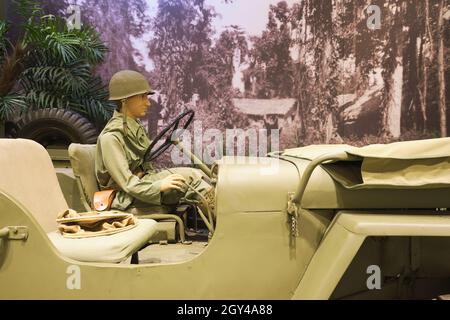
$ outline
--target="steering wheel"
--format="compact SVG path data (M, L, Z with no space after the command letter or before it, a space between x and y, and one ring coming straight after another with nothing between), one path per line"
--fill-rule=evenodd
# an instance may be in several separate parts
M152 161L158 157L171 146L174 140L178 139L181 134L182 134L182 130L176 132L181 122L183 131L188 128L192 121L195 114L194 110L188 110L176 118L167 126L153 139L151 143L147 149L144 156L144 161ZM165 139L163 143L154 150L152 150L158 142L163 139Z

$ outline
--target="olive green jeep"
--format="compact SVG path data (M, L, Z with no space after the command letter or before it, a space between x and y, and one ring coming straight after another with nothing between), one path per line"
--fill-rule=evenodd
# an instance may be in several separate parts
M0 139L0 299L400 299L434 299L450 293L450 215L446 208L450 207L450 138L405 142L356 148L344 145L317 145L271 153L266 157L225 157L214 164L209 173L216 193L214 218L202 216L199 220L195 210L174 208L161 212L155 207L142 216L137 213L138 225L134 228L111 235L77 239L64 238L57 230L56 216L70 207L80 210L90 210L90 198L96 187L93 178L93 146L74 145L69 149L72 165L70 173L56 172L47 151L36 142L24 139Z

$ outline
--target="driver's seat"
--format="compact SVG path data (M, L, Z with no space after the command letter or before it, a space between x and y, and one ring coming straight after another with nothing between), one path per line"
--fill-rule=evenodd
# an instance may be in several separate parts
M71 164L81 196L81 200L86 210L89 211L93 209L93 197L95 192L100 191L95 174L95 162L96 144L83 144L71 143L68 149ZM130 207L127 211L136 215L156 213L161 214L165 214L169 213L169 207L163 206L150 206L143 208Z
M95 164L96 144L85 144L71 143L68 149L71 164L81 196L81 200L87 212L93 210L93 197L95 192L99 191L99 187L96 179L95 170ZM182 242L184 241L184 225L179 216L171 213L181 213L187 208L179 208L173 209L167 206L146 205L145 207L129 207L126 211L135 215L141 218L149 218L157 220L176 220L178 224L180 237Z

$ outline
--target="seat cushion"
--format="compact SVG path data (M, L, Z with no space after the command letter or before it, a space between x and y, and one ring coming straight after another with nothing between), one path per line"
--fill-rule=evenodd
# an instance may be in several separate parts
M129 230L110 235L87 238L72 239L63 237L58 231L48 233L49 238L61 254L67 257L78 261L87 262L100 262L117 263L122 261L132 254L140 249L143 245L147 243L156 230L156 221L151 219L139 219L137 226Z
M95 192L99 191L98 185L95 174L95 164L96 144L84 144L71 143L68 149L71 164L75 177L80 180L83 189L82 191L87 202L92 207L93 200L93 196Z

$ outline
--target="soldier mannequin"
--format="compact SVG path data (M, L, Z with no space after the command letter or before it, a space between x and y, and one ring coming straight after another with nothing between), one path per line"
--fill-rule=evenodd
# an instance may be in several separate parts
M172 173L167 170L158 171L154 169L151 163L143 161L144 154L150 144L150 141L143 126L138 119L144 117L151 104L147 96L153 94L147 81L143 75L137 72L129 70L124 70L114 74L109 83L110 100L117 101L118 108L98 137L95 166L96 176L101 190L112 189L117 190L116 194L111 206L112 209L126 210L132 205L136 207L142 207L146 205L176 205L182 198L198 204L202 212L206 213L199 200L197 193L188 188L186 184L192 186L196 191L205 196L208 202L213 202L213 189L207 182L202 179L203 175L199 170L190 168L171 168Z

